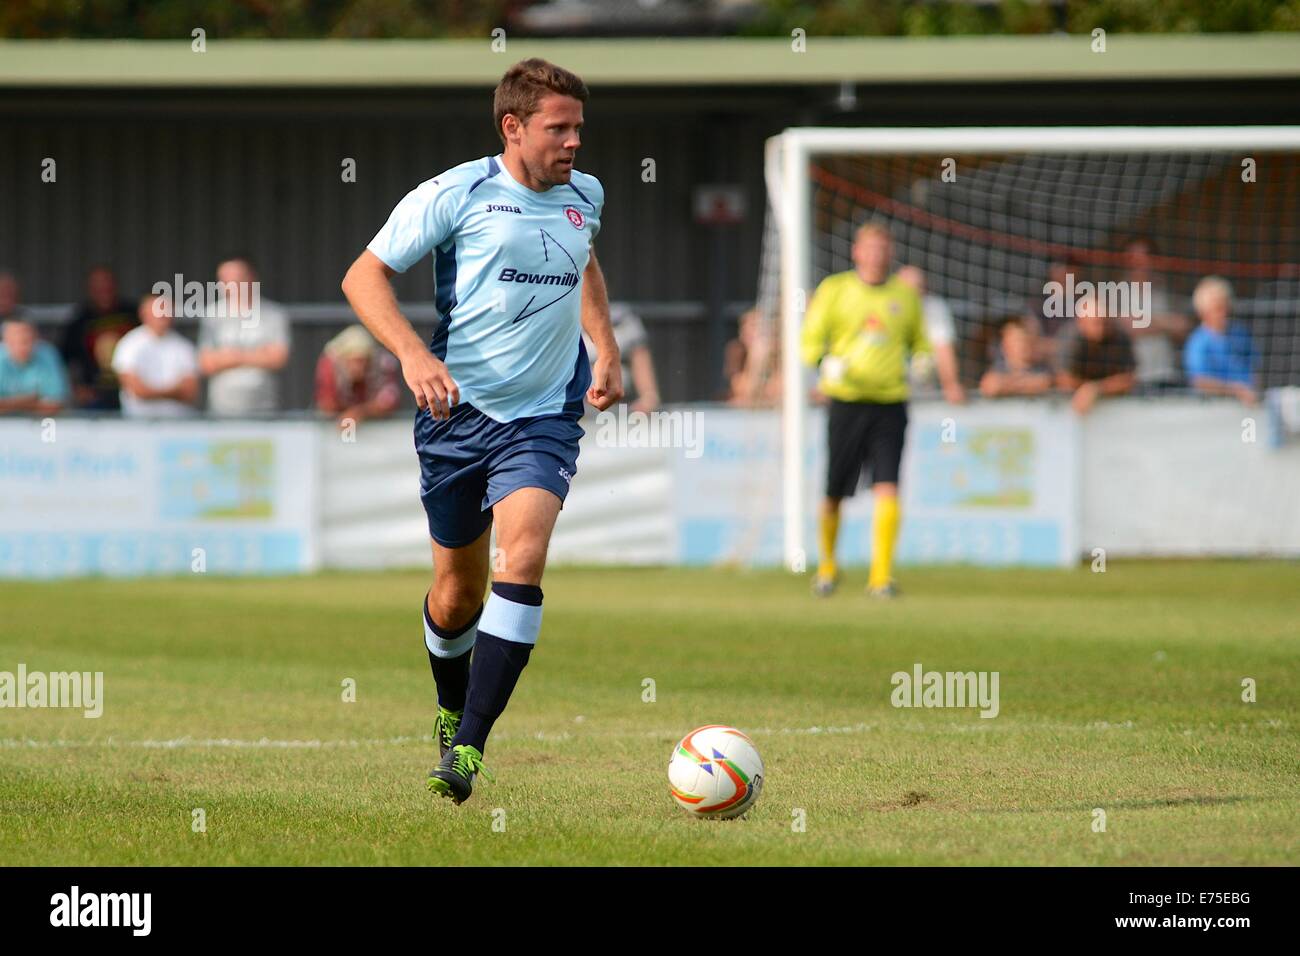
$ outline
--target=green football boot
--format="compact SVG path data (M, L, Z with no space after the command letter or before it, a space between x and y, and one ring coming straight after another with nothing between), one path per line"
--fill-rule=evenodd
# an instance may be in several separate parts
M439 746L440 758L445 757L459 728L460 722L464 712L463 709L454 711L439 706L435 722L433 735Z
M453 747L444 757L439 765L430 771L427 786L430 791L444 797L450 797L458 806L470 797L473 789L472 782L476 773L481 772L487 780L492 781L492 777L483 766L481 752L473 746L461 744Z

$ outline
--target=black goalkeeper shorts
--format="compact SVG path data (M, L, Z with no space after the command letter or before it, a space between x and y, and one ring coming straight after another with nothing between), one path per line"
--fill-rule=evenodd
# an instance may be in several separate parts
M828 416L828 464L826 496L833 498L853 497L864 473L869 473L869 483L898 483L907 417L906 402L890 403L847 402L831 399Z

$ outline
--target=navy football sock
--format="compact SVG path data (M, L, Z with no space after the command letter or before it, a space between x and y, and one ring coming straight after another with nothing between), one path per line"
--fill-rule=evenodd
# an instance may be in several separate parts
M483 752L493 725L504 711L540 632L542 608L542 590L537 586L496 582L482 614L472 662L466 708L453 745L468 744Z
M434 622L428 610L428 599L426 594L424 610L425 641L431 668L436 685L439 705L450 710L464 710L471 668L471 651L476 642L477 629L483 610L482 605L467 624L454 630L443 628Z

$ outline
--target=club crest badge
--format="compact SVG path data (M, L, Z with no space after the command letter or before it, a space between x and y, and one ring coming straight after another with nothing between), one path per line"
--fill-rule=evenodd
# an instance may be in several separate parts
M572 206L565 206L563 212L575 229L581 230L585 224L585 218L581 211Z

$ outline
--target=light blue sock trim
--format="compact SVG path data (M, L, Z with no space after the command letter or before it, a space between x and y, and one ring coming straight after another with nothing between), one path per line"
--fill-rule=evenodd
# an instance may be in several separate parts
M452 658L460 656L472 648L475 642L479 623L474 624L462 635L452 640L444 640L432 630L426 615L422 613L422 619L424 626L426 646L430 653L439 658Z
M515 602L501 596L494 591L489 595L478 626L486 633L507 641L532 645L536 644L540 632L543 605L528 605Z

